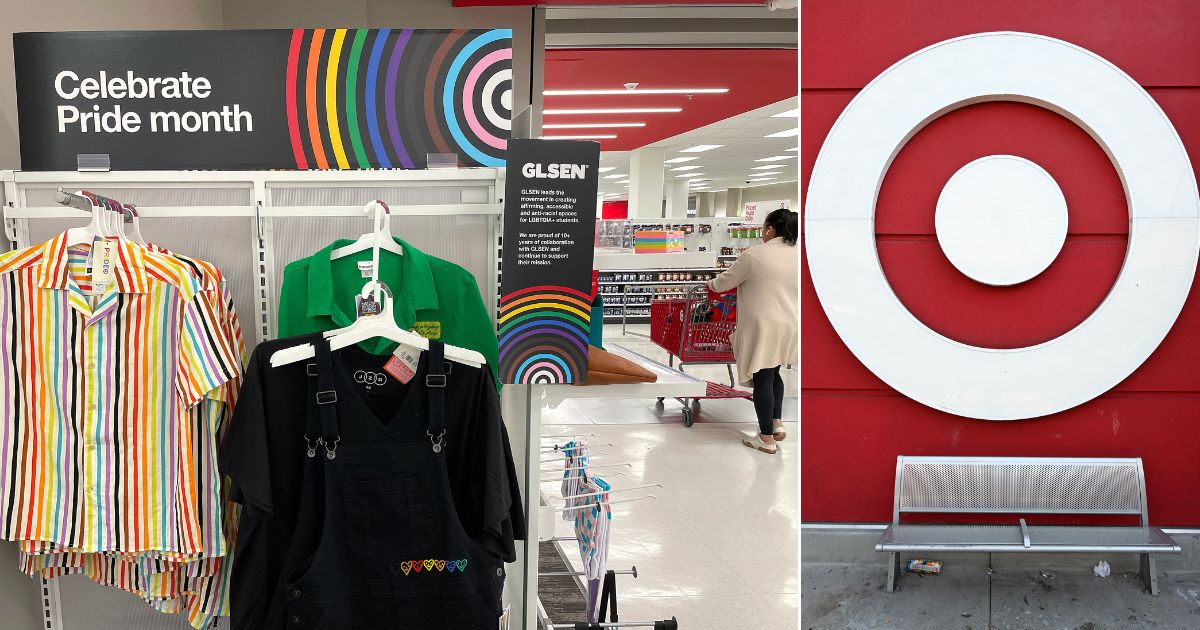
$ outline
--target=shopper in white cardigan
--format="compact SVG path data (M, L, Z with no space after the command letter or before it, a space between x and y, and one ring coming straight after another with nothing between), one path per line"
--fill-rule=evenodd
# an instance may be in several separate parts
M753 385L755 408L760 428L759 435L745 438L742 444L769 454L777 452L776 442L786 438L781 416L784 387L779 372L782 365L797 363L798 311L797 280L798 269L797 230L797 213L778 208L767 216L763 229L763 243L744 251L729 269L707 283L714 292L725 292L737 287L737 322L732 341L739 382L743 385Z

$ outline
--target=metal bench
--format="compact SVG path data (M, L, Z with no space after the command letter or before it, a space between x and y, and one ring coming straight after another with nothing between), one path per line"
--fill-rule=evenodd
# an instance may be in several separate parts
M897 461L893 521L877 542L875 551L890 553L887 593L893 592L903 571L901 553L966 552L1095 552L1140 554L1140 575L1152 595L1158 595L1154 553L1181 553L1179 545L1160 529L1149 525L1146 503L1146 487L1141 459L930 457L899 457ZM1140 515L1140 526L1027 525L1023 517L1010 524L967 525L961 524L901 524L901 513L1126 515Z

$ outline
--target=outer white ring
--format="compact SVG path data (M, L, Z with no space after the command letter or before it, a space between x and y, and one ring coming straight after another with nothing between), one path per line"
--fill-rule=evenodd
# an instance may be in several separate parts
M991 420L1009 420L1039 417L1074 407L1111 389L1144 362L1170 331L1190 290L1200 250L1200 198L1187 152L1166 115L1136 82L1102 57L1067 42L1032 34L1005 32L970 35L937 43L902 60L873 80L846 108L827 137L813 169L806 205L805 236L809 267L818 296L835 330L858 359L890 386L918 402L956 415ZM887 282L875 248L874 213L878 190L889 165L907 141L929 122L948 112L973 103L1004 100L1036 104L1068 117L1091 135L1112 159L1122 180L1130 212L1129 241L1124 265L1108 296L1086 320L1058 338L1027 348L996 349L971 346L945 338L920 322L903 306Z

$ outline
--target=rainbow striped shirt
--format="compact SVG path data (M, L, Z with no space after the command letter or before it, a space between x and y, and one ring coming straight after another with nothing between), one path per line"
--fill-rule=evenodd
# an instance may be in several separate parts
M0 255L0 538L42 542L77 552L166 552L198 557L225 547L212 538L211 519L197 513L204 501L202 478L215 472L199 471L194 453L204 449L191 407L240 373L239 348L219 328L220 317L196 273L177 258L149 251L126 241L111 241L112 282L98 283L86 265L73 264L66 232L41 245ZM98 296L82 288L104 288Z
M117 587L140 597L157 610L166 613L186 613L191 624L198 628L208 627L216 615L228 615L228 587L231 562L228 556L236 539L237 505L231 503L222 511L223 496L216 463L216 447L228 424L240 385L240 373L190 409L192 428L196 433L190 454L196 474L194 479L181 480L195 485L198 502L196 509L205 552L199 557L169 552L146 552L131 554L120 552L85 553L40 541L20 541L19 566L25 573L51 578L69 574L85 574L98 583ZM245 342L230 290L220 270L211 263L174 253L155 244L149 244L150 251L176 258L188 266L202 287L202 297L211 301L212 311L219 316L213 327L236 350L241 368L248 359ZM68 267L79 266L86 262L87 252L68 252Z

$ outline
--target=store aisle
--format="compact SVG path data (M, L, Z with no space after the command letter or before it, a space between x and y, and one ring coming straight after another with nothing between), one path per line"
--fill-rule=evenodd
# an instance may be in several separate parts
M606 477L617 488L662 482L663 488L650 490L658 499L614 506L609 568L622 570L637 565L640 577L618 576L619 613L622 621L676 617L687 630L730 630L735 628L796 629L797 575L797 494L799 451L791 439L781 444L779 455L767 456L737 444L739 432L750 433L755 424L699 423L691 429L669 424L609 425L544 425L544 435L569 435L594 432L593 444L614 443L593 448L593 464L630 462L625 474ZM562 544L569 561L581 569L577 546L569 542ZM568 523L556 518L556 536L574 535ZM547 497L560 495L558 484L549 480L541 486ZM548 464L543 470L543 479L553 479L555 467Z

